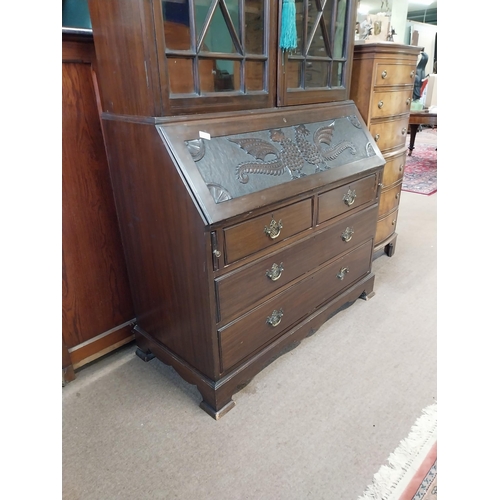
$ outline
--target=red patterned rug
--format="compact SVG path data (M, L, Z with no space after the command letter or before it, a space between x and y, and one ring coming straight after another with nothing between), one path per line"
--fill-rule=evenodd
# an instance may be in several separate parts
M436 145L432 144L417 144L411 155L406 157L406 163L403 180L402 190L405 191L427 195L431 195L437 191L437 154Z

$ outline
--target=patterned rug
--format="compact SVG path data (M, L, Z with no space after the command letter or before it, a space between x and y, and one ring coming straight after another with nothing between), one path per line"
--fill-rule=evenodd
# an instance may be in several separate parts
M408 436L389 457L386 465L382 465L379 471L375 474L372 482L357 500L437 500L437 403L424 409L421 416L417 419Z
M430 195L437 191L437 156L436 145L432 144L417 144L411 155L406 157L406 163L403 180L402 190L419 194Z

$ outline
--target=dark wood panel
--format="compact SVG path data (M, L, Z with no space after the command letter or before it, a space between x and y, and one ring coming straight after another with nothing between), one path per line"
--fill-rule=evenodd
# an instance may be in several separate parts
M68 348L74 347L134 318L134 314L118 226L102 134L93 87L90 64L64 63L62 69L62 227L63 289L62 309L63 315L63 337ZM88 53L88 45L84 45L84 55Z
M209 305L215 294L211 269L207 267L207 261L211 261L210 234L177 169L173 163L154 125L104 119L103 124L108 143L109 162L119 218L133 293L138 325L176 354L203 373L213 378L218 376L217 342L213 339L215 326L215 309Z

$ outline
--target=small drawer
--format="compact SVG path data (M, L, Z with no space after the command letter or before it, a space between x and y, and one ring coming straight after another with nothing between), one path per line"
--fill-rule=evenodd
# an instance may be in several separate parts
M393 150L405 146L408 130L409 113L396 119L376 123L372 122L370 126L370 132L382 153L389 150Z
M377 192L377 176L374 174L342 186L320 194L318 197L318 224L322 223L353 209L375 200Z
M231 368L254 352L260 349L273 339L279 336L289 328L343 290L370 272L373 243L371 240L321 268L316 272L298 283L287 288L282 292L240 318L218 331L219 337L222 367L223 372Z
M380 118L410 112L413 89L407 90L389 90L381 92L374 92L372 96L371 111L371 119Z
M368 239L373 239L378 210L377 204L334 224L327 229L316 233L282 250L222 277L215 281L218 302L220 322L224 323L250 309L252 305L299 277L338 255L355 247Z
M391 236L395 232L397 221L398 213L398 209L387 216L381 219L377 223L376 233L375 240L375 246L377 246Z
M299 233L312 227L312 199L307 199L288 206L282 207L266 214L241 223L224 229L225 262L229 264L258 251L269 247L289 237Z
M406 159L406 148L402 153L397 155L390 158L386 158L386 163L384 167L383 175L382 180L382 188L390 186L396 183L402 179L404 174L404 170Z
M399 85L412 84L413 86L415 75L416 67L415 65L399 64L389 64L385 62L380 62L376 64L375 81L375 86L386 85Z
M399 184L385 191L382 191L380 198L379 211L380 216L387 214L393 210L399 205L402 183Z

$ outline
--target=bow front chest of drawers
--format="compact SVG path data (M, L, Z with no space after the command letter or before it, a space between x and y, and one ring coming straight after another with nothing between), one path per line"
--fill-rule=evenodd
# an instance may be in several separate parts
M382 182L382 189L375 241L375 252L383 249L389 257L394 254L397 238L396 227L402 183L406 158L406 142L417 60L421 47L397 44L390 42L379 42L356 45L354 49L352 81L350 96L355 102L364 120L386 160Z
M300 46L292 53L278 50L281 2L262 0L241 1L89 0L98 65L97 70L104 134L112 184L132 292L137 323L134 329L138 355L145 360L155 357L172 366L188 382L196 385L202 396L201 407L216 420L234 406L233 394L271 361L317 329L341 307L373 294L374 278L371 266L384 158L353 102L348 99L355 14L354 1L328 0L296 3Z

